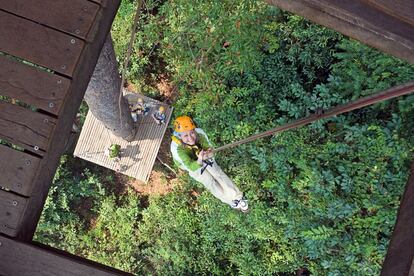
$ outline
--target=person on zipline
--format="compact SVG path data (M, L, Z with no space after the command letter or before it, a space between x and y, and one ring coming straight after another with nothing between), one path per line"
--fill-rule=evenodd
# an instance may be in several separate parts
M196 126L191 118L187 116L179 116L174 122L174 134L172 137L171 150L174 161L181 169L188 171L190 176L202 184L218 199L236 209L246 212L248 211L248 204L243 195L229 177L225 174L214 160L210 142L204 131Z

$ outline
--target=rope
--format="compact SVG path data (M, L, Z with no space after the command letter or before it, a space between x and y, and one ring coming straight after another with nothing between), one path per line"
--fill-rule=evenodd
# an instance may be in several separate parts
M341 105L335 107L327 110L322 110L322 111L304 118L286 124L258 134L256 134L236 142L227 144L223 146L217 148L213 150L214 153L233 147L256 140L265 137L303 126L311 123L315 121L331 117L357 109L377 103L386 100L413 93L414 91L414 82L410 82L403 85L397 86L387 90Z
M121 110L122 106L121 103L123 95L123 87L125 79L125 75L130 61L132 51L133 43L134 42L137 29L142 3L142 2L143 1L139 0L138 3L133 25L130 39L127 51L123 69L121 76L120 92L118 101L119 113L121 128L122 126L122 114Z
M156 158L158 161L172 172L173 172L176 177L178 176L177 172L173 169L167 164L164 162L157 156Z

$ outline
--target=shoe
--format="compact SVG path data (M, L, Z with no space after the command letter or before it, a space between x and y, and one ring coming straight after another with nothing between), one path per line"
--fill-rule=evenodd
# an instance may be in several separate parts
M243 212L247 212L248 210L248 203L246 199L244 198L237 200L233 200L231 206L234 209L238 209Z
M247 213L249 209L248 204L248 203L247 199L243 198L239 200L239 206L241 207L239 207L241 211L245 213L246 211Z
M239 201L240 200L233 200L230 206L232 207L230 208L237 209L238 209Z

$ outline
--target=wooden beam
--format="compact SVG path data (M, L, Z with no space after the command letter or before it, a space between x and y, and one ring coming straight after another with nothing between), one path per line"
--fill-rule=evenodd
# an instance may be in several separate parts
M27 153L13 149L4 145L0 145L0 156L4 157L0 159L0 169L1 173L0 182L0 187L6 188L12 191L25 196L29 196L31 192L32 188L32 181L37 171L40 162L40 158L30 155Z
M50 73L44 70L17 61L10 57L0 56L0 94L23 102L52 114L56 115L60 112L60 107L70 84L70 79Z
M322 11L332 14L345 21L350 22L358 26L362 26L366 29L377 33L385 39L394 40L402 44L410 44L409 47L413 47L414 26L400 19L400 17L394 17L380 9L376 6L368 4L363 0L306 0L315 5L321 6Z
M397 217L397 219L384 263L383 264L381 275L384 276L392 276L396 275L403 276L414 275L414 162L411 167L411 175L409 179L404 193L402 198Z
M399 1L398 9L389 5L386 7L393 8L392 12L388 11L384 13L384 6L378 7L366 2L368 0L334 0L330 1L326 0L266 0L268 3L302 16L310 20L335 30L385 52L405 60L414 64L414 26L402 16L395 17L399 9L405 8L408 10L412 7L411 0ZM390 15L393 11L394 15Z
M25 206L27 202L27 199L23 197L14 194L0 189L0 232L12 237L16 236L22 214ZM0 263L4 262L0 257ZM0 276L1 274L2 271L0 269Z
M374 6L384 12L394 17L407 22L408 23L412 25L414 25L414 20L413 16L414 12L414 1L400 0L395 0L391 1L387 0L364 0L369 4Z
M0 10L0 51L20 58L31 62L68 76L72 76L79 57L84 46L84 42L80 39L30 21Z
M73 79L67 96L61 110L52 136L48 154L42 160L39 166L39 169L33 184L35 188L29 198L25 209L21 219L21 224L18 230L18 239L26 241L31 241L41 214L45 200L61 156L64 151L66 143L70 135L72 125L77 113L97 61L104 42L107 36L120 3L120 0L107 1L106 7L101 7L98 13L97 31L94 35L94 41L85 45L73 75Z
M0 275L7 275L32 276L42 275L65 276L90 276L97 275L102 276L125 275L132 275L85 259L83 259L65 252L59 251L52 248L43 248L32 244L28 244L16 241L0 235Z
M23 17L41 24L70 34L82 38L86 38L97 13L99 6L95 3L83 0L73 0L69 1L65 0L33 0L29 1L25 0L0 0L0 9L19 16Z

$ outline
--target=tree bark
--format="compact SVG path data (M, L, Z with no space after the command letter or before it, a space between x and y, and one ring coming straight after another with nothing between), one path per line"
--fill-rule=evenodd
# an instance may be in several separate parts
M126 100L122 97L120 105L118 104L121 82L112 40L111 35L109 34L103 47L93 74L89 83L85 96L85 100L89 107L89 109L96 118L103 123L105 127L111 131L114 135L122 138L128 141L132 140L135 134L135 127ZM119 106L121 106L121 111L120 113Z

